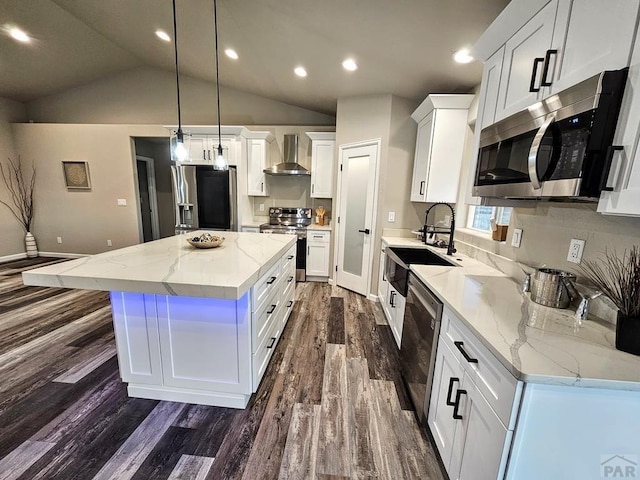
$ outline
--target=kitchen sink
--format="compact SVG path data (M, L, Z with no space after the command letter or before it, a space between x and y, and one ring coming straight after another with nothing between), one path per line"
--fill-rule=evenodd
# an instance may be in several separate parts
M435 253L428 249L418 248L389 247L388 249L406 265L427 265L450 266L458 266L457 264Z

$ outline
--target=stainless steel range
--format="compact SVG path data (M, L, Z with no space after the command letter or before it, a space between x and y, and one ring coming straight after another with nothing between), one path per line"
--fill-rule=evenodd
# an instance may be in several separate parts
M269 209L269 222L260 226L260 233L286 234L297 235L297 245L296 274L296 281L306 281L307 232L307 227L311 224L312 212L312 208L273 207Z

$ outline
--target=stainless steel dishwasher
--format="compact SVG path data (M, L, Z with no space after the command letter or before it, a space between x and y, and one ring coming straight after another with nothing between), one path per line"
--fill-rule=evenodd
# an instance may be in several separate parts
M420 422L426 425L438 340L442 315L443 305L414 274L410 272L408 280L408 287L400 352L401 373Z

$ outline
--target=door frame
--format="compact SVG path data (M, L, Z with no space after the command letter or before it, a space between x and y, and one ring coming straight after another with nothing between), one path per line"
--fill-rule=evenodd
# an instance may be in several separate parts
M336 204L334 211L340 212L342 199L341 191L342 187L342 177L340 168L343 162L344 151L349 149L363 147L372 146L376 146L374 189L373 196L371 234L371 246L368 261L369 266L367 280L366 297L373 300L377 299L377 295L371 294L371 283L373 271L373 262L375 253L376 233L378 213L378 197L380 180L381 148L382 138L374 138L374 139L338 145L338 154ZM343 225L336 221L334 234L335 244L332 267L333 279L333 283L338 287L337 276L337 271L339 260L340 244L339 246L340 231Z
M140 200L140 195L138 174L137 161L141 161L146 164L150 203L151 209L151 221L152 239L156 240L160 238L156 181L155 175L154 158L136 154L134 160L134 171L136 196L137 214L140 241L144 244L144 238Z

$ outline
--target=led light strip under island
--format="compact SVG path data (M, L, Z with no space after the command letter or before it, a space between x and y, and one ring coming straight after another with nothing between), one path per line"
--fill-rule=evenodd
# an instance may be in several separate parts
M24 284L31 285L110 291L120 376L128 385L128 395L135 397L228 407L245 408L252 393L256 391L293 307L295 294L296 236L252 233L224 232L225 241L221 247L209 249L195 249L180 235L23 272Z

